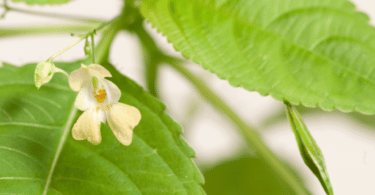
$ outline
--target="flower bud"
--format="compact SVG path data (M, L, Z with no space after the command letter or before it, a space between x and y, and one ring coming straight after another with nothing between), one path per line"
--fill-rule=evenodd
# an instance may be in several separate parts
M55 69L56 69L55 65L51 62L45 61L41 61L43 62L39 62L36 67L34 77L35 84L38 89L44 84L48 83L52 78L54 73L56 72Z
M91 53L91 44L86 38L84 49L85 55L90 55Z

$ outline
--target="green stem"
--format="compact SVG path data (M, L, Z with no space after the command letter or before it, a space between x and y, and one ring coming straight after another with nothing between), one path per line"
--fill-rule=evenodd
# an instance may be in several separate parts
M89 24L79 25L58 25L54 24L54 25L43 26L39 26L35 27L36 26L29 26L14 28L8 27L5 29L0 29L0 38L3 37L15 36L22 35L44 34L64 33L77 32L85 32L90 31L94 28L98 26L95 24L87 23Z
M92 63L95 63L95 47L94 38L94 34L91 34L91 44L92 48L91 49L92 59Z
M306 190L301 184L302 184L294 175L279 159L267 146L262 140L258 133L254 128L249 126L244 122L241 119L228 105L206 86L206 85L202 80L195 76L182 66L182 63L178 60L170 58L167 60L172 67L187 78L197 89L203 97L215 107L221 111L225 114L235 123L250 145L258 154L264 158L265 162L267 162L278 175L294 190L296 194L300 195L309 194Z
M103 33L106 36L103 36L97 45L95 50L95 54L96 62L102 65L103 65L104 62L106 62L109 56L109 54L110 46L114 38L118 31L122 28L121 23L122 25L122 20L120 15L118 18L114 20L111 24Z
M68 50L79 43L80 42L88 36L86 36L79 38L79 39L70 45L59 52L50 57L47 61L51 61L55 58Z
M157 83L158 75L159 65L161 61L161 57L160 52L152 39L145 30L142 25L143 21L139 21L139 25L135 25L135 28L131 29L136 33L140 40L142 45L143 53L144 65L145 69L146 83L148 91L151 94L155 97L158 97Z
M149 62L151 61L147 61L145 62L146 70L146 82L147 88L149 93L155 97L158 97L157 81L158 77L159 63Z
M33 15L45 17L56 18L74 21L76 21L88 23L93 23L98 24L103 22L102 20L89 18L78 16L71 15L65 14L58 14L45 12L41 12L30 10L12 7L6 4L0 4L0 7L4 7L6 11L12 11L20 13L28 14Z
M137 28L138 24L142 26L142 23L139 23L140 19L142 22L143 18L139 12L139 8L135 7L134 0L126 0L121 14L114 20L112 22L105 32L103 32L104 35L96 47L95 56L96 54L96 62L104 66L110 71L115 70L115 68L107 63L108 61L110 46L114 38L119 31L125 29L131 31L131 29Z
M93 31L81 36L80 37L79 39L70 45L59 52L50 57L47 61L51 61L55 58L68 50L79 43L80 42L85 39L89 36L93 35L97 30L101 30L103 28L107 25L117 19L113 19L113 20L109 22L105 22L101 24L98 28L94 29Z
M109 55L110 46L114 38L118 31L122 30L126 30L133 31L131 30L137 28L138 24L142 26L142 23L139 23L140 19L142 22L143 18L139 12L139 8L135 7L134 2L134 0L126 0L121 15L119 15L115 21L113 21L109 28L104 32L105 36L102 37L96 48L96 58L97 62L105 66L110 71L114 69L114 67L103 63L107 62Z

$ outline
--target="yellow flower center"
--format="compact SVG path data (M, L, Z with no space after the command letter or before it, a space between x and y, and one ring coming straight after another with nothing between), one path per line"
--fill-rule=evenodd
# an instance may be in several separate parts
M97 101L97 102L102 103L104 102L106 95L106 91L103 89L99 89L101 90L94 91L94 95Z
M97 77L93 76L95 77L92 77L92 83L94 88L94 92L93 92L96 99L98 103L103 103L106 97L106 90L105 92L104 87Z

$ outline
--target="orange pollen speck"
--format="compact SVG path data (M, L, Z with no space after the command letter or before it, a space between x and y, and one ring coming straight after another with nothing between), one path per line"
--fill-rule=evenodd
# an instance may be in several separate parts
M98 90L97 94L95 91L94 93L95 99L96 97L97 102L102 103L104 102L106 95L106 94L105 90Z

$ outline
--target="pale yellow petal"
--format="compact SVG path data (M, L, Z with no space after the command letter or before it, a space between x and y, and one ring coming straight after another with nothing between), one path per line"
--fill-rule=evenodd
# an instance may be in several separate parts
M76 108L77 108L82 111L85 111L94 107L98 104L94 96L93 92L93 88L90 82L91 81L86 81L80 89L74 104Z
M141 118L141 114L138 109L132 106L121 103L116 103L118 104L113 104L111 108L107 111L107 120L109 125L117 139L124 145L130 145L132 141L132 138L133 130L135 127L139 122Z
M89 74L88 69L83 66L83 67L76 70L71 73L69 77L69 85L72 90L78 92L81 88L85 81L87 81L91 79L90 75Z
M77 91L79 91L85 81L91 80L91 76L92 78L94 76L100 78L109 77L113 76L110 73L110 72L100 65L96 64L91 64L87 66L86 66L82 64L81 68L78 69L72 72L69 77L69 84L72 90Z
M90 142L95 145L99 144L101 142L100 125L100 120L96 112L96 108L94 108L84 112L78 119L76 123L74 125L72 131L72 135L74 139L79 140L83 140L87 139Z
M107 93L107 97L106 97L108 102L112 104L114 104L118 102L121 96L121 91L114 83L110 81L105 79L101 79L102 84L103 84L105 89Z
M89 74L93 76L105 78L103 77L112 77L111 73L106 69L102 66L97 64L91 64L87 66L88 70L89 70Z
M98 116L102 123L106 123L106 115L105 111L101 108L98 112Z

